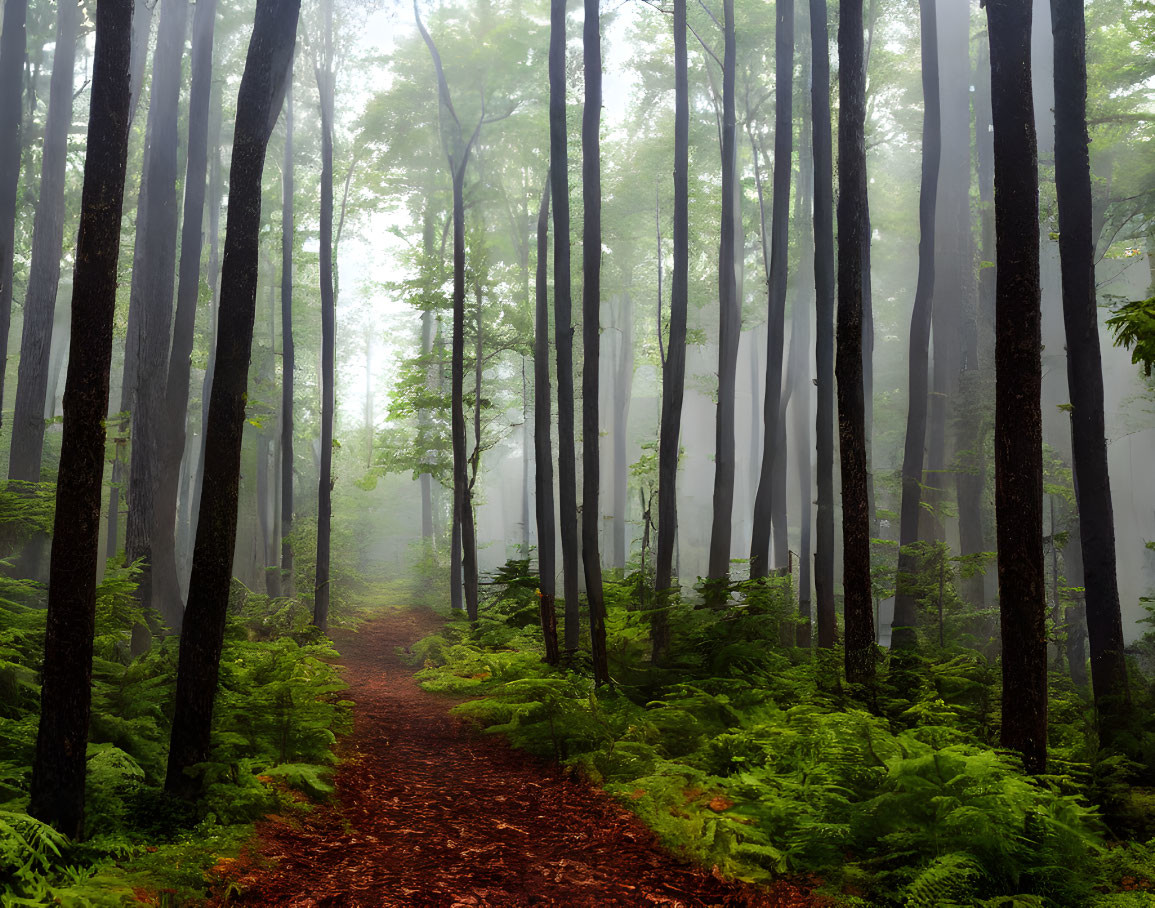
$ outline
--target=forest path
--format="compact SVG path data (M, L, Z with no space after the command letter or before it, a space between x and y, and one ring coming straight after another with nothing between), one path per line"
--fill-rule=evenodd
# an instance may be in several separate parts
M343 743L335 803L294 821L273 816L258 826L259 842L237 862L232 876L243 892L226 903L301 908L415 906L512 908L516 906L740 906L784 908L817 904L804 890L785 882L766 892L720 881L704 871L684 865L662 850L645 826L603 793L570 778L556 768L512 748L497 736L483 736L447 712L455 701L422 691L413 678L413 669L397 651L438 630L441 620L429 610L389 610L355 632L335 633L354 707L354 731Z

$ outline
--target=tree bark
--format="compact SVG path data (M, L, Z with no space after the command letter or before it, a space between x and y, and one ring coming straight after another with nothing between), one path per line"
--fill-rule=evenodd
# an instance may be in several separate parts
M553 207L554 246L555 341L557 364L558 401L558 461L560 526L563 568L564 625L564 645L567 651L577 651L580 635L580 611L578 595L578 534L572 340L572 309L569 192L566 108L566 45L565 0L551 0L549 64L550 101L549 106L551 195Z
M555 666L559 660L555 605L556 585L555 525L553 487L553 465L551 447L551 396L549 372L548 253L548 229L550 181L548 175L540 206L537 224L537 256L535 280L534 410L535 500L536 506L539 589L539 609L545 649L545 662Z
M814 201L816 346L815 351L817 400L816 419L816 479L817 495L815 553L815 589L818 646L826 648L834 647L836 632L834 585L834 497L833 492L834 442L833 438L835 382L834 364L835 282L835 250L833 226L833 180L828 19L826 0L810 0L810 15L812 62L811 97L814 168Z
M684 391L688 297L688 148L689 102L686 32L686 0L674 0L673 28L675 87L673 251L669 335L662 372L662 393L659 446L658 523L655 584L658 595L658 608L654 611L651 623L652 660L660 663L670 644L668 609L670 604L677 523L677 472L680 449L680 426Z
M7 0L4 7L3 30L0 36L0 144L0 417L1 421L13 295L14 251L18 184L21 165L23 97L23 72L26 49L27 0Z
M995 447L997 540L1002 640L1003 710L1001 745L1022 752L1027 771L1041 773L1046 767L1047 691L1046 601L1042 539L1041 335L1037 153L1031 77L1031 0L986 0L991 66L997 273L996 286L996 384Z
M903 463L900 514L900 538L891 644L895 650L913 649L916 645L917 601L915 593L916 573L922 558L914 548L918 542L928 413L928 367L930 332L935 293L935 223L940 163L942 151L938 59L938 42L935 0L920 0L921 66L924 106L919 214L920 230L918 275L909 337L908 410Z
M71 346L64 402L64 423L53 537L44 662L42 671L41 714L32 773L29 813L75 839L83 832L87 740L91 701L91 679L105 435L104 419L107 412L122 208L127 156L132 0L103 0L96 8L96 36L90 116L73 293Z
M60 275L65 211L65 179L68 131L72 121L75 56L79 13L77 0L59 0L57 7L57 30L41 164L40 192L36 208L28 283L24 306L24 319L12 431L9 479L33 483L39 482L45 425L44 412L48 380L49 351Z
M187 414L196 312L200 286L202 241L208 160L208 134L216 0L198 0L194 14L191 59L191 78L188 127L188 150L178 284L171 353L168 363L164 408L166 430L159 433L158 445L160 458L154 506L152 548L153 603L162 613L179 615L183 609L176 560L176 526L181 462L185 452Z
M599 0L585 0L583 47L585 93L582 126L583 263L583 365L582 382L583 468L582 549L590 622L594 677L596 686L610 681L606 645L605 612L599 542L600 509L599 408L601 253L601 189L600 132L602 89L602 69Z
M1094 259L1093 211L1086 114L1087 77L1084 8L1079 0L1051 0L1055 58L1065 63L1055 67L1055 157L1064 319L1067 343L1068 386L1072 405L1072 446L1085 584L1086 613L1093 688L1102 741L1110 746L1122 730L1129 696L1117 576L1114 521L1105 433L1103 376L1099 340Z
M782 374L784 354L785 311L789 258L789 205L793 128L794 0L778 0L776 4L775 57L775 134L770 266L768 272L767 363L763 416L764 437L760 473L754 507L750 567L751 577L765 577L771 565L770 552L772 521L778 510L780 530L784 530L785 507L776 498L778 474L785 472ZM782 551L776 551L775 567L783 567ZM785 534L776 531L775 537Z
M209 407L205 471L214 481L205 485L201 500L185 624L180 644L176 698L165 787L170 792L191 796L199 787L198 781L185 771L209 757L212 718L225 625L237 524L239 474L248 372L255 316L261 206L261 181L268 140L280 110L295 42L300 0L257 0L255 21L238 96L231 169L215 375Z
M843 509L845 660L847 679L853 683L869 681L874 675L874 633L871 578L863 337L863 297L870 277L866 256L869 240L869 221L865 148L865 83L862 0L840 0L838 39L839 57L839 147L837 363L836 367Z
M722 177L721 230L719 262L719 362L715 452L715 472L712 507L712 523L709 549L708 578L713 585L708 598L715 604L721 604L726 597L725 587L729 577L735 468L735 442L734 438L736 363L740 326L740 303L737 297L735 250L736 119L735 114L735 33L733 0L724 0L723 112L721 137Z
M281 584L283 594L292 596L294 589L294 556L290 539L294 517L295 346L292 314L294 270L293 265L294 243L294 165L293 66L292 61L288 70L284 110L285 138L282 178L281 310L282 366L281 437L279 457L281 490L279 527Z
M335 74L333 67L332 0L322 0L323 26L322 48L315 72L320 101L321 131L320 276L322 344L321 359L321 444L318 489L318 513L313 624L327 632L330 603L330 571L331 549L333 428L335 405L335 303L333 257L333 125Z

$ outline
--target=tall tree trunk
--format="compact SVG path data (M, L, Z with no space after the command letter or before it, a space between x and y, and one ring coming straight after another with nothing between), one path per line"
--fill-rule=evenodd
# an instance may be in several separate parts
M3 30L0 36L0 419L2 419L4 389L13 295L14 246L18 185L22 152L23 76L26 48L27 0L7 0L4 7Z
M313 623L322 631L327 631L330 602L330 563L331 549L333 428L335 405L335 301L333 255L333 122L335 82L332 24L332 0L322 0L323 41L315 71L320 101L321 125L320 280L322 343L321 358L321 460L318 487L318 512Z
M129 127L134 122L143 88L153 15L156 3L141 2L134 4L132 23L132 46L129 67L130 97Z
M734 240L736 164L735 69L735 33L733 0L724 0L724 45L723 76L721 233L719 263L719 362L712 523L709 548L708 579L714 584L709 598L718 605L726 598L725 587L729 577L735 468L735 447L734 432L736 363L740 326L740 304L738 300Z
M54 525L41 698L41 714L32 773L29 813L75 839L83 832L87 743L91 698L91 677L105 436L104 418L107 413L122 208L127 156L132 0L103 0L96 8L96 42L93 66L90 116L73 295L71 345L64 403L64 427Z
M996 513L1002 643L1003 707L1001 745L1022 752L1027 770L1041 773L1046 766L1047 698L1046 598L1042 538L1041 337L1039 254L1038 180L1030 46L1032 12L1030 0L986 0L991 67L997 255L996 306L996 404L995 423Z
M550 100L549 105L551 195L553 206L554 248L555 338L558 392L558 459L560 527L563 567L564 625L564 646L570 652L577 650L580 636L580 612L578 594L578 531L573 379L570 229L568 165L566 115L565 0L551 0L549 67Z
M153 603L162 613L179 615L183 607L177 568L175 535L181 464L185 451L187 416L196 313L200 284L202 241L208 160L208 134L216 0L198 0L194 14L191 58L188 151L177 297L171 352L168 364L164 411L167 431L161 431L158 443L160 460L157 472L158 483L154 505L152 548Z
M763 405L763 444L761 468L754 508L750 563L751 577L765 577L769 570L772 520L779 503L775 501L776 479L775 462L780 459L783 477L785 472L782 376L784 349L784 326L789 254L789 206L793 129L794 8L792 0L777 0L776 4L775 57L775 134L770 266L768 276L767 363L765 395ZM782 567L784 559L780 550L775 556L775 566ZM782 507L779 524L783 524L786 510Z
M125 538L127 561L143 560L137 595L143 603L156 609L167 626L179 630L183 618L179 593L174 584L175 565L171 524L164 535L156 523L158 515L175 525L175 490L184 438L173 456L166 456L163 438L174 431L165 425L170 416L165 406L178 227L177 194L179 129L178 113L187 18L187 0L165 0L161 10L150 97L150 129L141 191L147 198L143 221L137 223L136 246L138 250L129 303L139 314L139 343L132 411L132 430L128 504ZM158 550L169 584L156 593L153 566ZM172 490L171 501L158 502L163 473ZM139 630L134 636L134 650L139 651L148 641ZM191 351L191 328L185 338L177 338ZM195 303L185 317L195 319Z
M209 410L205 470L214 480L203 487L185 624L180 643L176 697L165 786L167 791L191 796L199 787L198 780L185 771L209 757L212 718L225 625L237 524L239 474L249 365L255 316L261 207L261 181L269 136L279 114L295 42L301 0L257 0L255 21L238 96L231 168L215 373Z
M602 72L599 0L585 0L583 47L585 94L582 127L583 261L583 376L582 381L583 469L582 548L590 621L594 680L597 685L610 682L606 645L605 612L599 544L600 504L599 418L601 222L601 191L600 130L602 91Z
M673 565L677 524L677 471L680 449L680 430L685 373L688 289L688 148L689 102L686 36L686 0L674 0L673 26L675 89L673 256L670 304L670 325L666 356L663 364L659 454L658 523L655 584L659 599L651 624L652 660L660 662L670 642L668 611L673 580Z
M918 276L909 337L908 410L903 464L900 515L900 549L898 559L895 606L892 628L892 647L898 650L915 648L917 641L915 627L917 622L916 573L922 558L914 548L918 541L927 423L929 342L935 291L935 223L940 161L942 152L938 60L938 45L935 0L920 0L921 66L924 107L919 215L920 229ZM949 341L956 344L958 338L952 336Z
M1067 344L1068 385L1072 406L1072 444L1086 593L1085 598L1093 687L1102 740L1110 746L1121 731L1129 697L1116 566L1114 521L1105 434L1103 377L1099 341L1094 260L1093 212L1086 115L1087 78L1084 9L1080 0L1051 0L1055 58L1066 62L1055 68L1055 156L1064 316Z
M628 447L629 415L634 365L633 334L633 313L632 300L627 291L621 299L617 316L618 339L613 390L613 458L614 465L613 522L614 567L625 572L629 551L627 543L626 520L628 509L628 478L629 474Z
M839 61L839 148L837 361L836 366L843 508L845 658L847 679L852 682L866 682L874 676L874 632L870 562L870 534L867 477L867 444L864 387L863 296L870 277L866 257L869 223L865 145L865 84L862 0L840 0L838 37Z
M18 380L12 431L9 479L27 482L39 482L45 423L44 418L51 336L60 275L65 211L64 195L68 129L71 125L76 42L79 14L77 0L59 0L57 7L57 30L41 164L40 192L36 208L28 284L25 298Z
M816 422L816 482L817 492L815 558L815 589L818 646L826 648L834 647L836 632L834 585L834 495L833 491L834 447L833 439L835 382L834 364L835 280L835 248L833 226L833 176L827 0L810 0L810 14L812 65L811 94L814 171L814 202L816 347L815 352L817 401Z
M282 338L282 381L280 463L280 564L282 593L292 596L294 589L294 561L291 537L294 515L295 347L292 312L294 271L293 266L294 242L294 131L293 108L293 64L291 60L287 76L284 110L285 136L282 182L281 332Z
M535 502L536 506L540 620L542 627L546 662L554 666L559 660L555 607L556 579L555 530L551 441L551 396L549 376L548 246L548 230L550 179L548 175L540 206L537 224L537 257L535 279L534 409Z

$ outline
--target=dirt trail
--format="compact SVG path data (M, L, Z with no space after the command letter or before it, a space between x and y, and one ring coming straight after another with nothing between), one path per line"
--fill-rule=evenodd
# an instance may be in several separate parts
M226 903L297 908L425 906L512 908L516 906L753 906L780 908L817 904L802 889L784 882L769 893L727 883L681 863L662 850L645 827L610 798L491 736L483 736L448 714L450 700L420 690L398 650L437 630L439 619L426 611L392 611L338 640L355 709L355 728L344 744L335 804L312 811L302 822L271 818L259 826L259 844L239 860L231 877L242 889Z

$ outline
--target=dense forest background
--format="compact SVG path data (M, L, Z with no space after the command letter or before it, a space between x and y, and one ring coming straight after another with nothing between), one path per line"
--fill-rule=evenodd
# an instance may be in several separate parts
M681 854L752 885L801 876L839 904L1144 904L1155 873L1152 591L1155 587L1155 153L1155 10L1149 0L810 0L642 0L614 5L483 0L405 5L329 0L4 0L0 47L0 463L0 762L1 900L119 899L138 883L194 900L221 883L213 861L248 839L251 820L308 796L346 804L333 745L352 725L333 643L389 605L439 609L447 622L412 647L428 690L482 695L461 712L615 793Z

